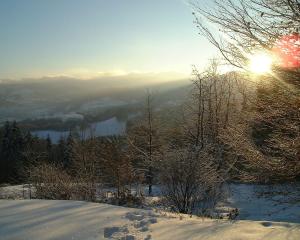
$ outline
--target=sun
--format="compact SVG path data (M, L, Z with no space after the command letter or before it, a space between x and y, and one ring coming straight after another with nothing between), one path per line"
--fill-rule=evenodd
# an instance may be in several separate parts
M251 55L249 58L249 70L255 73L260 74L266 73L271 71L272 61L272 57L264 53L256 53L258 54Z

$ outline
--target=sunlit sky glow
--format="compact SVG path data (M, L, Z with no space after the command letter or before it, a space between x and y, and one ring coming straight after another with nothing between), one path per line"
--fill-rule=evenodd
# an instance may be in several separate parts
M191 10L185 0L77 0L53 0L49 1L33 0L22 1L18 0L0 0L0 78L14 78L33 77L56 75L71 75L92 76L102 73L151 72L165 72L170 71L190 73L192 63L202 67L206 65L208 59L214 56L216 51L204 38L198 35Z
M261 74L262 73L267 73L271 71L272 62L272 58L270 54L264 53L255 53L249 57L250 62L249 63L249 70L255 73Z

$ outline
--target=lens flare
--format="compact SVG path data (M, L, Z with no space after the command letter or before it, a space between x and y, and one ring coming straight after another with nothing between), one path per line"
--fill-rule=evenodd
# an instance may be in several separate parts
M273 54L276 56L277 62L278 65L284 68L300 68L300 36L297 32L292 34L283 36L275 42L275 43L272 50Z

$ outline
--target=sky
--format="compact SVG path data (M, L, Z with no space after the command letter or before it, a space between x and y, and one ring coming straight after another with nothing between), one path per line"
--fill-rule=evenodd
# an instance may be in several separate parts
M192 63L202 68L207 64L207 60L215 55L216 51L204 38L199 35L193 18L192 11L186 0L51 0L0 0L0 78L20 78L59 75L77 75L83 77L91 77L98 74L119 74L133 72L177 72L190 74ZM208 1L202 0L200 4Z

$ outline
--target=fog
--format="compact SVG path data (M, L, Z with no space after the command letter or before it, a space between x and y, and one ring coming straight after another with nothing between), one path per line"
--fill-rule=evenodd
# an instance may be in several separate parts
M128 108L132 108L142 104L145 99L146 93L149 90L157 95L157 100L163 104L167 104L173 101L177 101L183 94L190 83L189 79L185 75L172 72L167 73L133 73L117 76L103 76L83 80L78 78L64 77L49 77L15 80L3 80L0 85L0 123L2 124L6 121L16 120L19 121L33 121L39 119L48 119L50 120L59 119L63 122L68 121L81 121L85 119L87 115L96 116L93 122L100 120L105 120L116 115L111 113L107 115L104 111L126 112Z

